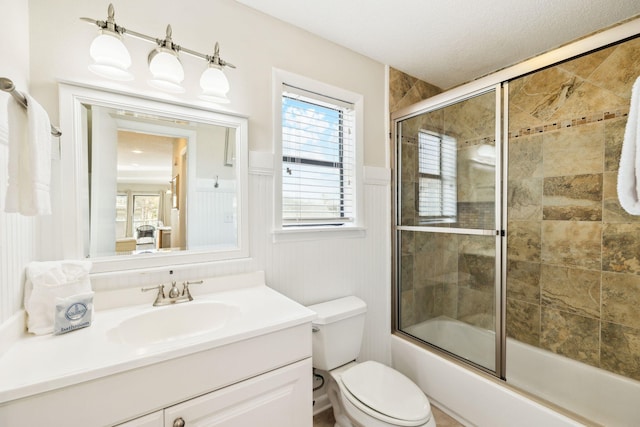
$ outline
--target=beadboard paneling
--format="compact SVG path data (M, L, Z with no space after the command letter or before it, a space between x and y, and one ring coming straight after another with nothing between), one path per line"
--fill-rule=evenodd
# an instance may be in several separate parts
M37 258L36 231L36 220L32 217L24 217L18 214L8 214L4 212L6 189L7 185L8 161L7 130L0 126L0 323L4 322L22 307L24 268L29 262Z

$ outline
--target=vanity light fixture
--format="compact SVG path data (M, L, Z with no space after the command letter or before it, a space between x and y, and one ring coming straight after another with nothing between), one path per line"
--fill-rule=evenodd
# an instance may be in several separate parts
M128 70L131 64L131 59L128 51L122 42L122 36L128 35L157 45L148 55L148 64L152 77L147 81L151 86L168 92L181 93L185 91L181 84L184 79L184 71L179 56L180 52L205 60L208 64L201 76L200 83L202 90L201 99L218 103L228 103L227 93L229 89L229 83L223 71L224 67L236 68L219 57L219 45L216 41L214 55L206 55L178 45L173 43L171 25L167 26L165 38L159 39L125 28L116 24L114 7L111 3L108 8L108 16L106 22L89 18L80 19L98 26L100 34L93 42L90 49L90 56L94 62L88 68L93 72L103 77L118 80L132 80L133 76Z

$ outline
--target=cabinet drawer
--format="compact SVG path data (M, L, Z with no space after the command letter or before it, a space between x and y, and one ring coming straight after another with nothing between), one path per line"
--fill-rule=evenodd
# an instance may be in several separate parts
M164 427L173 427L176 419L182 418L186 427L212 427L216 426L233 427L259 426L264 427L312 427L312 367L310 358L253 378L165 409Z

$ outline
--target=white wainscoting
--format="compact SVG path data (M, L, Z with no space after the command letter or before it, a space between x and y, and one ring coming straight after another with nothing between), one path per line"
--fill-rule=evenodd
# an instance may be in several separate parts
M36 219L32 217L25 217L15 213L9 214L4 212L8 169L8 145L6 128L0 126L0 323L5 321L21 308L23 295L24 267L31 261L36 259L38 251L36 242L37 234L37 228Z

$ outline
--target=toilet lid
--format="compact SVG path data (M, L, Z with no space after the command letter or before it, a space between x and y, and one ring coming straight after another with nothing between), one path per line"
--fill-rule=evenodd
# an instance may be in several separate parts
M395 419L412 422L426 422L430 417L430 405L426 396L410 379L393 369L374 361L368 361L356 365L341 374L342 383L353 396L365 405L377 412Z

